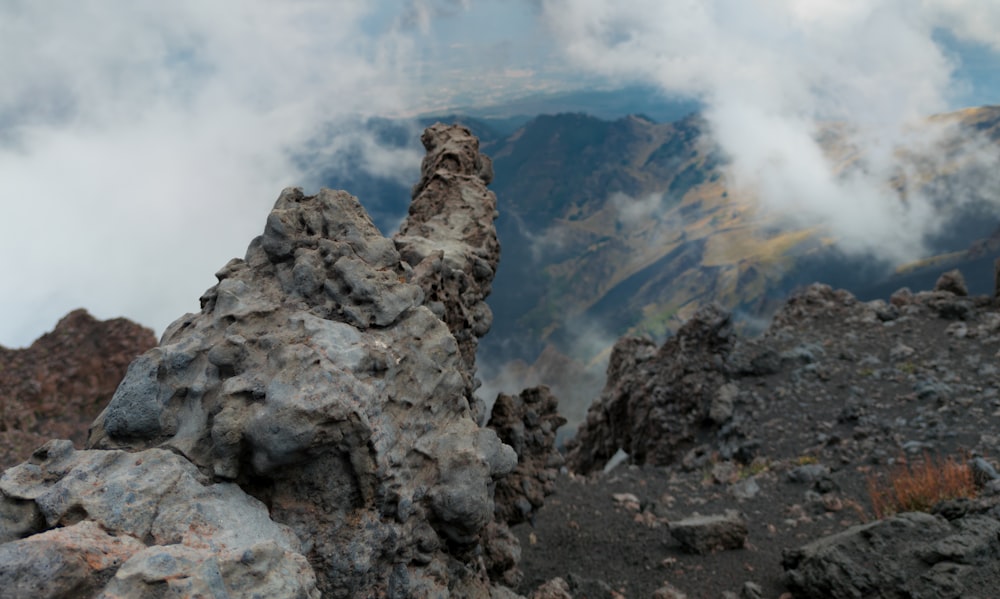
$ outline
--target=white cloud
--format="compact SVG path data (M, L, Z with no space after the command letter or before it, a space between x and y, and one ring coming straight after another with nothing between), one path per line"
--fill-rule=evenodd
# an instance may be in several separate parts
M665 210L663 193L652 193L640 198L633 198L621 192L616 192L610 198L611 205L616 209L618 222L628 229L637 228L648 222L650 218L655 218Z
M1000 4L992 0L921 0L921 7L938 26L953 31L958 37L988 46L1000 52L1000 39L997 35L997 27L1000 22Z
M618 81L652 82L670 94L692 96L703 100L713 137L730 158L730 182L758 192L763 204L797 225L824 225L838 238L844 250L899 260L919 254L926 238L945 222L949 208L912 192L904 203L886 182L900 172L913 174L913 165L900 160L900 150L921 154L948 132L942 127L915 126L925 117L946 110L958 90L952 76L956 66L935 40L935 32L946 28L957 36L1000 47L994 32L1000 28L1000 6L990 0L639 0L624 3L608 0L548 0L543 4L550 26L575 64ZM858 162L847 173L821 149L816 137L829 123L840 123L847 143L863 150ZM963 189L965 201L985 201L993 192L992 188ZM976 145L976 161L996 159L996 148Z
M990 0L604 0L552 0L511 3L501 0L408 0L404 2L223 0L147 3L10 0L0 4L0 192L5 212L0 220L1 345L26 345L72 308L86 307L100 317L126 316L159 329L186 310L194 310L215 269L244 251L283 186L309 183L317 163L292 160L307 149L338 165L346 153L360 153L368 172L396 179L414 168L418 155L394 153L358 130L355 117L414 113L427 104L443 106L456 95L500 97L514 90L543 89L562 62L547 53L557 43L574 62L616 81L653 81L669 92L703 98L715 133L733 156L733 177L771 191L777 208L854 231L886 231L878 224L894 218L898 228L922 231L935 208L912 199L907 208L889 207L874 181L901 168L893 151L906 132L911 120L947 107L953 66L931 37L937 27L997 49L1000 5ZM856 126L868 154L867 169L839 180L812 141L816 121L842 120ZM338 132L326 147L307 146L321 130ZM532 25L536 4L554 37ZM964 188L958 195L974 199L979 191ZM440 18L455 20L456 27L441 26Z
M293 2L180 0L166 3L79 2L6 2L0 11L0 186L5 215L0 221L0 273L5 289L0 299L0 345L24 346L75 307L86 307L102 318L124 315L160 330L185 311L198 310L197 297L215 281L211 274L233 256L242 256L250 239L261 232L266 214L282 187L305 184L307 177L291 159L324 126L377 114L392 114L408 108L406 81L414 39L390 26L381 33L362 33L371 4L361 0L330 3L306 0ZM415 156L395 154L354 130L349 144L334 138L325 150L334 161L338 147L364 153L371 171L394 177L393 163L412 170Z

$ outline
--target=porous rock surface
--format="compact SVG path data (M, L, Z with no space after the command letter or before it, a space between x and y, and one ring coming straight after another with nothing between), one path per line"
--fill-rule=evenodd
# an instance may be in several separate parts
M492 163L488 157L478 152L478 143L469 143L470 132L463 128L430 128L421 138L428 154L422 165L420 181L413 188L409 214L394 239L399 255L413 268L412 281L423 290L425 305L447 325L458 343L460 354L465 366L462 372L470 377L466 384L475 386L471 378L475 371L475 359L478 340L490 330L494 316L486 302L500 257L500 247L493 221L498 215L495 196L485 188L493 179Z
M497 481L494 495L496 520L490 524L483 538L485 564L490 577L514 588L521 582L522 574L518 566L521 556L520 543L509 528L525 521L532 522L537 511L544 503L544 499L553 492L555 477L564 460L556 448L556 430L566 421L557 412L558 400L546 386L525 389L517 396L500 393L494 403L488 425L504 443L512 447L517 455L517 464L513 471Z
M354 196L329 189L308 197L297 189L284 190L243 260L233 259L216 274L219 282L202 296L202 312L183 316L169 327L159 345L133 362L109 405L93 423L87 451L76 451L55 441L0 479L0 533L14 544L29 544L43 559L30 571L15 559L0 560L0 578L42 586L63 559L75 569L72 581L37 596L75 596L144 597L164 585L183 595L297 597L505 597L512 593L490 581L483 546L494 527L494 481L515 468L517 456L491 429L479 427L472 404L475 339L489 327L489 312L482 303L496 265L495 198L484 187L490 176L489 161L478 154L478 141L464 128L435 125L422 138L428 150L410 218L395 243L380 234ZM74 538L97 537L106 559L74 561ZM81 532L50 539L58 526ZM20 554L7 543L0 553ZM92 524L116 539L105 540Z
M558 400L546 386L524 389L519 395L499 394L492 409L489 427L495 430L503 442L513 447L518 457L518 464L513 472L498 481L495 495L497 520L513 525L532 520L536 511L543 506L545 497L553 492L555 475L564 463L563 457L555 448L556 430L567 421L557 413Z
M61 319L54 328L24 349L0 349L0 469L9 467L27 459L35 449L52 437L72 440L80 448L86 440L88 427L110 399L132 360L157 344L153 331L123 318L100 321L81 308L71 312Z
M823 599L931 597L946 598L979 597L978 591L993 586L1000 575L1000 524L993 509L993 514L965 514L951 521L940 515L917 512L904 513L851 528L786 552L783 560L789 587L796 597Z
M0 480L3 502L0 506L0 540L8 541L0 547L0 597L150 597L165 587L174 596L250 596L254 593L288 597L319 597L314 574L303 554L303 545L290 528L270 520L266 506L231 482L213 482L187 459L160 448L133 453L122 451L76 451L68 441L51 441L36 451L29 461L7 471Z

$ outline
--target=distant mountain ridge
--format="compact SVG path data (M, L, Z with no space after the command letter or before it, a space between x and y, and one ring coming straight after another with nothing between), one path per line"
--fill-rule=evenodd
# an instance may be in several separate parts
M497 177L494 188L501 202L500 232L505 252L520 254L500 269L495 296L498 326L516 321L520 330L534 332L539 340L563 345L573 340L558 322L574 316L607 323L614 335L627 329L661 335L677 326L705 301L715 300L732 309L764 315L793 288L819 280L838 284L859 293L891 276L888 266L839 254L818 229L780 229L753 211L753 198L737 196L725 183L724 158L701 136L705 124L696 115L671 124L657 124L636 116L609 122L582 115L540 116L493 151ZM935 253L964 251L973 240L985 238L1000 221L1000 216L974 208L928 243ZM981 108L948 115L995 143L1000 142L1000 108ZM953 188L951 180L979 174L958 163L942 173L929 173L922 185L939 187L942 194ZM534 264L539 281L526 284L526 264Z
M930 241L932 254L952 256L945 266L932 260L895 274L887 264L842 255L817 228L781 229L754 212L754 198L741 196L726 185L724 156L705 135L705 122L696 114L668 124L639 115L609 121L578 112L536 116L512 132L510 120L449 115L442 120L462 122L480 136L480 148L493 158L495 177L490 189L497 193L500 216L497 222L503 257L489 302L495 314L493 328L481 344L482 363L496 365L515 363L508 376L550 373L570 363L592 366L595 381L603 375L601 361L615 340L625 332L666 336L703 304L716 300L751 325L781 305L791 290L818 281L847 289L862 298L883 297L912 279L914 288L929 288L941 271L970 262L962 254L979 240L981 248L1000 221L991 211L971 210ZM369 208L380 227L392 227L392 219L379 216L403 213L410 190L391 182L368 185L344 178L325 181L324 185L355 190L364 203L381 202L381 207ZM933 118L954 120L993 143L1000 143L1000 108L985 106ZM983 175L966 165L957 164L907 184L928 186L944 196L962 177ZM414 144L417 125L386 121L377 124ZM567 394L589 404L577 371L565 385ZM980 274L966 273L972 291L980 291ZM979 256L983 267L993 259ZM944 147L942 156L955 149Z

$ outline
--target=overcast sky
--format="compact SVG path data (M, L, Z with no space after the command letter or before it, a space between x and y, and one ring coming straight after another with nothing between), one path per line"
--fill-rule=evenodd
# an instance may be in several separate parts
M359 117L404 115L586 85L647 84L669 95L701 99L717 139L733 160L733 179L768 196L772 207L828 226L847 237L863 223L854 241L858 251L871 251L861 240L899 231L901 223L922 233L935 217L930 208L903 213L880 196L873 183L893 168L894 143L919 143L905 137L912 120L970 102L991 102L1000 40L1000 4L994 0L442 0L353 1L177 0L166 2L8 0L0 4L0 308L0 346L25 347L73 308L84 307L100 318L125 316L161 331L171 320L198 308L198 296L215 282L213 274L261 231L267 212L284 186L307 184L311 175L290 159L325 126L337 133L326 152L347 148L370 155L373 170L412 171L420 156L381 149L355 127ZM845 182L836 179L812 140L817 121L847 122L865 132L856 141L870 145L871 162L864 176ZM892 252L915 251L919 235L891 240Z

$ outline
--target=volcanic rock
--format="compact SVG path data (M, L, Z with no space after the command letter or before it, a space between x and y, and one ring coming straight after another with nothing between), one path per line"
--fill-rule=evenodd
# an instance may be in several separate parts
M489 295L500 255L500 247L493 221L497 218L496 197L485 188L493 179L491 159L478 152L478 141L464 128L435 125L424 132L421 139L428 153L422 164L420 181L413 188L409 214L394 239L397 250L404 261L412 267L411 281L424 291L424 304L447 325L458 344L470 397L478 384L473 381L478 340L490 330L493 315L484 298Z
M729 510L724 514L704 516L695 516L671 523L669 529L672 536L679 541L684 549L693 553L704 554L717 550L739 549L744 546L748 533L746 521L741 514L734 510Z
M672 585L668 583L655 590L652 595L652 599L687 599L688 596Z
M586 473L599 469L621 448L637 463L668 464L674 462L695 445L696 433L728 418L732 414L733 389L726 389L719 398L720 389L726 382L727 360L733 337L730 315L715 304L709 304L701 309L657 350L650 339L625 337L616 343L609 361L607 383L599 399L593 404L570 447L567 463L575 472Z
M497 482L495 497L497 518L501 521L512 525L531 520L534 514L544 503L544 498L553 492L553 480L565 460L555 448L556 431L566 420L556 413L558 400L545 386L523 390L518 396L499 394L493 407L489 427L496 431L502 441L514 448L518 458L518 464L514 471Z
M52 437L68 439L80 447L85 441L89 425L105 406L123 377L130 362L157 343L153 331L123 318L100 321L80 308L63 317L52 331L39 338L28 348L16 350L0 347L0 444L0 468L5 468L27 459L33 450Z
M558 577L546 582L540 586L531 595L530 599L572 599L569 584L563 579Z
M967 285L963 275L959 270L952 270L944 273L940 276L935 285L934 291L940 291L949 292L959 296L968 296L969 294Z
M95 522L111 534L131 536L145 548L114 549L124 562L118 568L77 568L73 587L102 589L105 597L144 597L158 584L181 594L287 597L437 596L502 597L512 594L490 581L481 540L504 535L494 531L494 483L516 467L517 456L491 429L479 427L473 403L475 339L488 329L490 316L483 302L498 258L494 227L495 199L485 188L490 169L468 129L435 125L422 137L428 150L410 217L395 243L381 235L354 196L326 189L311 197L294 188L282 191L261 235L252 241L243 260L233 259L216 274L219 282L203 294L201 313L185 315L168 327L160 344L133 362L109 404L94 422L86 451L75 452L59 441L3 476L0 509L5 538L27 537L14 543L32 543L52 528ZM17 560L0 562L0 572L18 572Z
M788 585L796 597L844 599L858 597L955 597L985 596L978 592L992 592L1000 572L997 562L1000 557L1000 521L988 515L974 515L952 521L927 513L911 512L854 527L785 553L783 564L787 571Z
M794 294L761 337L713 336L712 318L697 317L692 334L680 334L657 349L650 340L622 338L611 360L606 391L593 406L568 461L573 473L555 478L560 511L539 510L532 533L538 543L524 545L523 577L535 583L577 571L604 579L628 596L649 596L669 573L673 584L688 594L714 596L737 589L749 572L766 597L993 597L1000 574L1000 506L995 459L999 410L1000 315L994 297L961 295L945 290L894 293L891 301L862 302L847 292L816 283ZM720 514L734 507L752 516L751 551L706 558L677 536L688 513ZM935 484L948 475L931 475L905 487L923 501L889 506L893 510L924 508L932 513L899 514L880 520L888 490L905 486L897 480L949 456L959 456L955 464L968 465L970 499L964 481L942 494ZM664 544L655 524L609 499L630 495L668 525L675 540ZM630 465L596 473L609 451L627 449ZM962 499L941 501L959 488ZM577 542L587 542L587 551L576 550Z
M10 542L0 546L0 578L3 597L75 597L92 595L103 589L103 597L148 597L164 586L180 596L235 594L247 589L270 596L317 597L314 573L302 554L302 544L289 527L272 522L264 505L231 483L213 483L185 458L159 448L133 453L121 451L75 451L68 441L51 441L35 452L29 461L5 472L0 482L7 517L0 528L0 539Z

